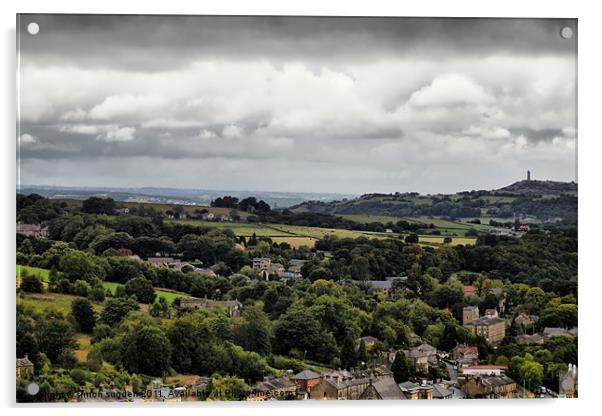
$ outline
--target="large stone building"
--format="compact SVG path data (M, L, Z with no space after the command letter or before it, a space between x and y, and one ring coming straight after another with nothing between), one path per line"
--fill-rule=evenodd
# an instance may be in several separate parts
M424 372L429 370L429 365L437 365L438 361L437 356L437 349L429 344L424 343L416 347L411 348L405 352L406 356L411 360L413 365L418 368L422 368Z
M473 331L475 335L483 337L490 343L499 343L505 336L505 320L497 316L497 311L493 310L487 310L487 315L480 317L478 307L474 306L463 307L463 325Z
M252 264L253 269L259 271L266 270L271 264L271 259L262 257L263 258L253 258L253 266Z
M463 308L463 325L465 325L469 323L478 319L479 317L479 311L478 306L468 306Z
M310 399L317 400L358 400L362 394L371 382L370 377L358 377L345 370L338 370L323 375L319 383L314 386L310 393Z
M498 376L487 376L483 377L479 376L471 376L465 379L461 384L461 388L468 398L486 398L490 399L509 398L516 398L517 387L516 382L512 379L505 375L500 375Z

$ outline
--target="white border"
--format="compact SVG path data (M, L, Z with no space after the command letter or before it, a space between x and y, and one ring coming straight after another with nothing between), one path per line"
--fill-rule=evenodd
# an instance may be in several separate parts
M80 0L6 0L1 3L2 45L3 51L1 68L5 94L0 115L4 129L2 156L2 201L0 214L2 235L0 250L4 286L2 308L5 318L4 332L0 346L2 353L0 401L9 408L14 400L14 282L14 251L16 156L15 104L16 90L15 25L17 13L221 14L258 15L266 14L285 15L437 16L497 17L566 17L579 19L579 195L580 244L579 255L580 330L582 341L579 347L580 398L576 400L470 401L403 403L396 406L391 403L375 402L260 404L219 404L208 407L175 405L178 412L220 414L250 414L283 413L304 415L318 411L358 414L381 412L393 415L403 412L426 414L484 414L491 415L530 412L553 414L587 414L599 408L601 377L600 309L597 301L602 295L600 265L595 259L600 250L600 211L602 207L600 161L602 153L600 87L602 72L600 48L602 17L594 2L560 1L530 2L522 0L487 1L461 0L426 0L411 2L399 2L346 0L341 2L310 0L291 2L269 0L202 2L167 0L151 2L126 2L122 0L101 0L84 2ZM19 410L29 413L60 414L84 411L91 414L106 414L107 408L71 407L34 408L26 407ZM110 412L163 412L166 408L157 406L137 407L111 407Z

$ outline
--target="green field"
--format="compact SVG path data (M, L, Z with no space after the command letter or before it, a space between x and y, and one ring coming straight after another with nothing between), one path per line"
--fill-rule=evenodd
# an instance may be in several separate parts
M286 242L295 247L302 245L312 246L317 240L329 235L341 238L356 238L360 237L377 238L397 238L405 236L400 234L347 230L315 227L274 224L239 223L225 222L213 222L186 220L174 220L173 222L224 229L229 229L237 236L251 237L254 232L257 237L270 237L276 242ZM440 225L449 227L439 230L445 233L455 235L451 245L465 244L474 244L477 239L463 237L466 231L472 228L488 227L487 226L448 221L417 218L400 218L384 216L366 216L345 215L344 217L361 222L375 222L379 220L388 222L392 219L398 220L403 219L413 222L426 223L426 220L437 223L436 228ZM420 243L434 245L442 245L444 236L419 235Z
M199 210L206 209L207 211L216 215L229 215L231 211L235 211L241 218L246 219L250 214L244 211L235 210L228 208L214 207L199 205L191 205L171 204L148 202L129 202L119 201L115 204L120 207L126 207L131 209L140 206L147 208L152 208L159 212L164 213L168 210L173 210L174 207L179 206L188 214L193 214L195 210ZM56 201L62 201L67 203L68 205L81 208L83 200L60 198Z
M81 297L73 295L54 293L26 293L22 292L17 295L17 304L31 308L41 314L46 313L47 310L52 309L56 310L64 314L70 313L72 301ZM95 311L99 313L102 309L101 304L93 302L93 307Z
M41 281L46 283L48 282L49 270L45 269L28 266L18 265L16 267L17 281L20 282L20 274L22 270L39 277ZM171 303L178 297L192 297L186 293L178 292L167 291L156 289L155 292L157 295L157 297L161 296L165 297L168 302ZM115 293L116 288L122 284L111 282L105 282L101 283L105 289L109 289L113 293ZM46 295L51 295L57 295L53 293L43 294ZM60 296L58 299L61 300Z
M379 222L385 224L389 222L395 223L401 220L404 220L412 224L423 224L426 226L433 224L435 228L445 234L464 235L468 230L473 229L480 231L487 231L490 226L483 224L475 224L459 221L453 221L435 218L423 217L401 217L374 215L362 215L350 214L348 215L342 215L343 218L362 223Z
M49 270L47 269L21 265L16 265L16 275L19 280L23 270L28 274L37 276L42 282L47 282L49 277Z
M157 297L163 297L169 302L167 303L172 303L175 299L179 297L184 297L188 298L193 297L185 293L179 292L166 291L158 289L155 289L155 294L156 292ZM111 282L103 282L103 287L110 290L114 294L117 287L122 286L122 284Z

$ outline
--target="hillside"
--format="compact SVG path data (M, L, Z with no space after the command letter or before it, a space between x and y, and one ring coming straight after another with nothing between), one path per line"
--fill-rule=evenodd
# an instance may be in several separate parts
M367 194L355 199L328 202L318 201L305 202L292 207L291 210L297 212L310 212L337 215L352 215L389 216L398 218L411 217L423 217L453 219L493 219L503 221L511 221L515 218L538 222L555 222L562 221L572 223L577 221L577 184L573 182L564 182L523 180L502 188L494 190L465 191L454 194L420 195L416 193Z
M572 194L576 195L578 187L577 183L573 182L542 181L536 180L521 180L498 190L498 192L506 192L524 195L530 194L549 195Z

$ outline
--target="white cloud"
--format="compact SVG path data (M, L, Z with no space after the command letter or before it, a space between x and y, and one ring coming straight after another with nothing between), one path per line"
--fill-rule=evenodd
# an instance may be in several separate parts
M36 143L38 143L38 138L32 135L25 133L20 136L20 140L19 141L21 145L28 145Z
M203 140L207 140L214 139L218 137L216 133L210 130L204 129L203 129L199 132L198 137L199 138Z
M130 127L108 126L103 132L97 136L97 140L108 142L124 142L133 140L135 137L136 128Z
M444 74L435 78L430 85L424 87L414 92L411 96L408 102L409 105L418 107L441 106L470 105L468 104L485 104L492 101L493 97L486 92L484 88L465 75L459 74Z
M223 128L221 136L224 138L229 139L238 139L242 137L243 135L243 130L239 127L235 125L228 125Z

